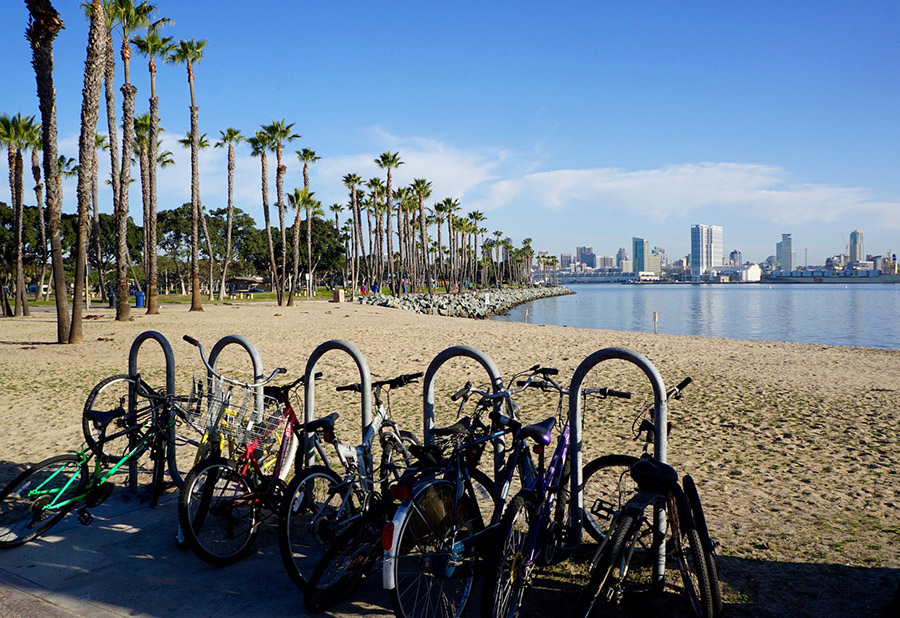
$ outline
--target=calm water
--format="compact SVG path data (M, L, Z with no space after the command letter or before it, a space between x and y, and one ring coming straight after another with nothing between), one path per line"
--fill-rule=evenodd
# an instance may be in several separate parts
M584 284L570 286L577 294L540 300L515 307L507 316L496 316L496 320L626 331L653 332L653 313L658 312L658 332L671 334L900 349L900 284L828 284L660 285Z

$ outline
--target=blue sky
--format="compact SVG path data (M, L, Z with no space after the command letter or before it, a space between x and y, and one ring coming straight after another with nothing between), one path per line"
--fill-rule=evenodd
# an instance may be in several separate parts
M311 169L311 187L324 206L348 200L340 178L353 171L365 179L381 174L372 161L381 151L398 151L405 164L394 173L398 186L422 176L434 183L433 201L457 197L464 211L481 210L490 231L500 230L518 243L530 236L533 248L558 254L586 244L602 255L612 255L638 235L676 257L689 253L691 223L722 225L726 252L741 248L746 259L762 260L773 253L782 233L791 233L801 265L806 247L810 265L843 251L851 230L862 229L867 253L900 252L900 122L900 2L738 2L305 2L270 0L264 3L156 0L160 15L176 20L162 34L179 38L209 39L202 62L195 69L201 130L213 139L229 125L249 134L273 119L286 118L303 138L287 145L285 188L302 186L301 167L293 152L305 146L322 157ZM56 1L67 26L55 44L60 152L76 158L87 25L74 1ZM163 65L157 78L165 143L178 164L159 173L161 209L190 200L189 153L174 142L189 129L188 88L184 66ZM0 113L38 114L30 52L23 34L28 17L23 2L8 1L0 27L0 50L3 60ZM238 149L236 204L262 222L259 163L245 146ZM225 204L225 152L211 147L201 157L201 193L207 209ZM140 113L148 110L149 84L146 60L135 53L130 67ZM74 181L64 186L66 212L76 210ZM139 220L140 200L136 182L130 204ZM104 194L102 210L111 211L111 198ZM7 175L6 157L0 157L0 174Z

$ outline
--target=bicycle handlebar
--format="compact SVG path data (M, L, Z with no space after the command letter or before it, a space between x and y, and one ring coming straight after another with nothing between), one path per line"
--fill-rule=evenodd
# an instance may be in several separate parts
M214 369L209 363L205 355L204 349L201 343L196 339L188 335L183 335L183 340L199 348L201 359L204 365L209 372L218 378L226 382L239 386L250 388L254 388L266 385L278 374L287 372L286 368L281 367L276 369L265 379L259 382L253 383L242 382L225 376Z
M400 388L414 382L425 374L421 372L409 374L403 374L394 378L376 381L371 383L372 390L383 386L387 386L391 389ZM347 391L360 392L361 388L361 383L355 383L336 387L336 391Z

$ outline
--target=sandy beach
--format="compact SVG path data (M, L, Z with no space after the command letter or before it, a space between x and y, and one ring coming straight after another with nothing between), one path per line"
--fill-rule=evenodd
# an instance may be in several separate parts
M29 318L0 319L0 487L27 465L81 444L81 408L93 385L106 376L127 371L129 350L136 335L149 329L161 332L173 346L179 390L188 388L192 375L204 372L196 348L181 340L184 333L195 337L209 350L218 339L229 334L242 334L255 344L267 370L285 366L287 379L301 375L314 348L330 339L343 339L356 345L367 359L373 376L388 378L405 372L424 371L436 354L453 345L472 345L489 355L505 377L535 364L557 367L565 384L583 358L604 347L624 346L647 356L670 386L690 375L694 381L682 400L670 403L669 463L697 480L713 536L717 539L728 616L875 616L896 593L900 579L900 433L895 416L900 405L900 351L601 331L418 315L394 309L316 301L285 308L263 303L206 304L202 313L190 313L184 305L164 305L160 316L146 316L134 309L132 322L116 323L109 308L91 309L84 325L84 345L55 345L55 314L38 311ZM640 454L641 444L631 440L631 421L652 399L648 381L634 366L615 360L597 366L584 384L634 391L633 401L603 401L585 411L585 459L608 453ZM358 400L329 388L359 380L349 356L332 351L317 364L324 377L317 389L316 414L341 412L338 430L344 441L355 441L359 431ZM468 380L484 382L485 371L467 359L447 362L438 374L438 424L449 424L456 416L446 396ZM423 395L420 385L392 394L393 418L420 435ZM139 370L152 385L164 383L164 362L159 347L149 341L140 351ZM536 392L521 396L524 421L539 421L556 412L556 401ZM233 375L248 377L250 364L244 351L232 345L223 352L218 366ZM270 568L282 570L276 559Z

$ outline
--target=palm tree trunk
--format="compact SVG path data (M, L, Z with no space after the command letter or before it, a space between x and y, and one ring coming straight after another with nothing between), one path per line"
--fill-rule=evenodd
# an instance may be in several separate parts
M267 243L268 247L270 260L271 282L272 287L277 293L280 288L278 281L277 271L271 229L268 195L267 160L265 152L260 153L261 167L261 172L262 202Z
M229 142L228 147L227 194L227 210L226 233L226 249L224 261L222 266L221 279L219 293L219 300L221 303L224 299L225 284L227 276L227 271L231 258L232 233L233 219L233 184L235 164L235 157L233 145Z
M199 228L200 208L199 185L199 145L198 108L193 105L193 99L190 111L191 131L191 143L192 219L191 258L191 304L190 311L203 311L200 287L199 258ZM192 94L194 88L191 83Z
M111 169L110 176L112 185L113 209L114 217L119 210L120 180L118 154L118 147L117 126L115 110L115 92L114 88L115 78L115 61L113 41L111 33L107 32L104 74L104 87L106 106L108 137ZM99 233L98 235L98 257L99 255ZM104 287L104 294L107 292Z
M66 295L66 285L61 242L61 200L59 194L59 182L55 91L53 81L53 41L64 24L48 0L27 0L27 7L33 19L26 32L26 36L31 43L42 124L43 164L46 184L48 217L57 314L57 342L66 343L69 327L69 318Z
M79 145L79 163L77 189L78 213L78 232L75 275L72 320L68 339L69 343L79 343L83 341L82 319L82 298L85 294L85 279L89 230L89 215L91 204L91 179L92 157L95 153L96 129L98 118L100 90L103 78L103 56L105 40L102 29L105 19L100 1L93 0L91 7L91 15L81 114L81 131Z
M209 299L211 302L215 299L214 292L214 267L215 263L211 243L211 239L209 235L206 215L201 200L199 202L199 207L200 221L202 225L202 230L206 241L208 254L209 268L209 276L208 280L209 290Z
M150 99L150 128L148 137L149 157L149 202L148 207L149 219L145 224L147 236L145 274L147 281L147 315L159 314L158 282L157 221L157 165L158 149L157 145L159 129L158 97L155 96L155 76L152 76L153 86L153 93Z
M33 177L35 181L34 189L39 219L39 225L41 241L41 267L39 281L39 286L35 295L35 301L41 299L45 281L49 255L47 249L46 220L46 215L43 200L43 195L41 179L41 170L37 150L33 148L31 154L32 163L31 164Z
M91 169L93 216L92 236L95 259L95 266L99 279L99 285L101 296L103 303L107 301L102 261L102 257L100 241L100 230L98 184L98 158L95 148L92 153L92 165Z
M15 316L30 316L30 311L27 298L23 262L24 253L23 234L24 207L23 200L23 160L21 151L17 149L15 153L14 167L15 171L15 207L16 249L16 271Z
M281 240L281 266L279 291L277 297L279 306L283 306L285 298L286 274L286 238L285 215L285 207L283 195L283 179L286 168L282 163L282 159L283 145L279 143L276 148L276 159L277 163L276 174L276 194L280 228Z
M137 88L127 82L122 85L121 90L123 95L122 112L122 127L123 133L118 208L115 214L116 224L116 321L128 321L130 317L129 287L127 270L130 257L127 241L127 229L129 206L129 190L131 182L131 176L130 172L132 155L134 150L134 105Z

